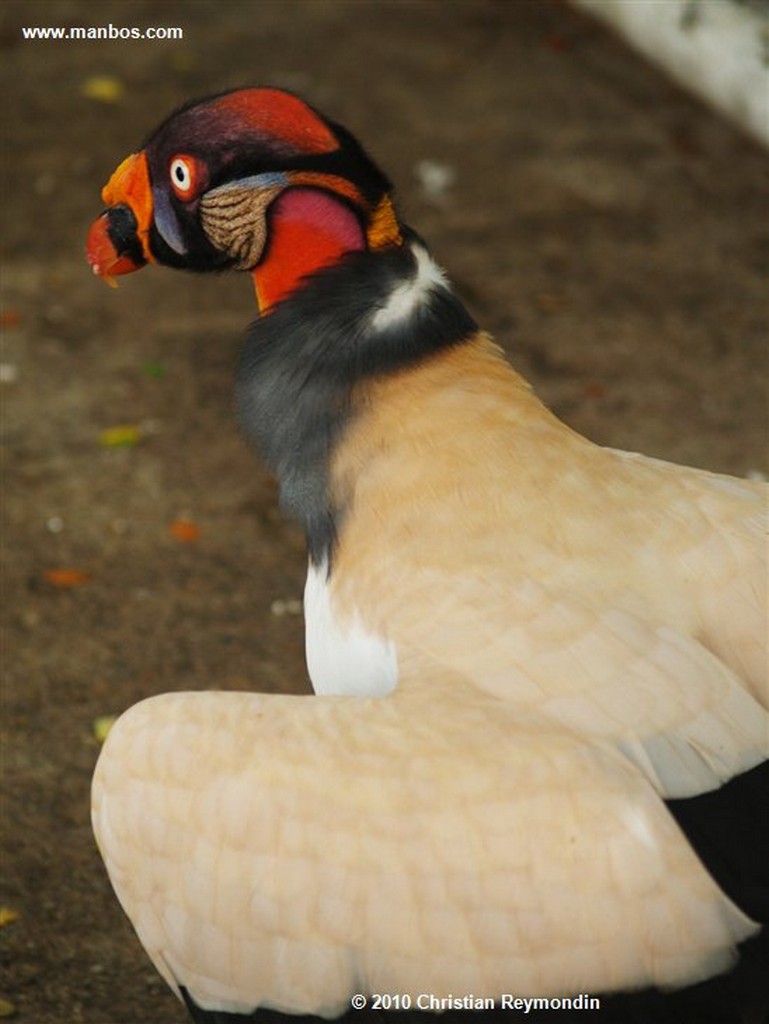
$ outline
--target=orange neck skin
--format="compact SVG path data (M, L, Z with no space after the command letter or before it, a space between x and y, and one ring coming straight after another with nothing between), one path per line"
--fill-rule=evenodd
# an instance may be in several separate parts
M385 199L372 216L368 234L364 233L361 222L349 205L325 191L310 187L293 187L277 199L272 206L269 238L265 254L258 265L251 271L260 313L266 312L296 289L303 278L322 268L337 264L345 253L400 243L401 239L389 199Z

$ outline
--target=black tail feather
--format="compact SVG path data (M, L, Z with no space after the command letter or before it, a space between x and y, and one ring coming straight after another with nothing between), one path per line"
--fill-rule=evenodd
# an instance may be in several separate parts
M757 922L769 924L769 760L733 779L719 789L691 798L667 801L667 806L709 872L728 896L747 914Z

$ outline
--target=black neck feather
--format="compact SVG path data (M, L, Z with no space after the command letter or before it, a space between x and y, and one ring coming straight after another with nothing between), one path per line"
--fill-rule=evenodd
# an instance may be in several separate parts
M376 312L386 306L395 288L415 278L419 268L411 245L420 243L409 233L405 245L381 252L357 252L348 254L343 261L308 278L302 286L252 325L238 367L236 388L240 420L246 435L255 443L279 479L281 507L304 527L313 564L331 559L342 510L332 507L329 491L329 463L335 444L353 412L352 393L358 383L412 366L471 337L478 328L466 310L449 288L437 283L427 290L409 314L378 328L373 322Z

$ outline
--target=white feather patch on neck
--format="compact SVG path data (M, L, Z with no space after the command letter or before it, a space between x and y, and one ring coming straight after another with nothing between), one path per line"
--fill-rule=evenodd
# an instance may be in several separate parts
M426 298L429 292L437 288L448 288L448 282L442 270L435 262L425 248L414 243L411 248L416 260L417 266L415 275L407 280L400 283L393 289L387 299L386 304L380 307L372 316L371 325L375 330L382 330L410 316Z
M393 644L367 631L357 616L345 621L339 620L334 611L329 590L328 569L325 561L317 566L310 563L304 593L306 661L315 694L328 695L385 696L393 691L398 681L397 653Z

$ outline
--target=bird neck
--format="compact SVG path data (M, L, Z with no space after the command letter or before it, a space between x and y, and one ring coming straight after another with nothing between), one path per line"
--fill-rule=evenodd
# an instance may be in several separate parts
M324 268L336 265L346 254L366 250L378 251L403 242L400 229L389 198L385 196L373 212L365 230L358 215L350 204L322 187L290 187L273 204L270 210L270 230L267 251L252 273L259 312L264 314L297 290L306 278Z
M342 260L316 270L284 299L255 321L250 331L237 370L237 398L241 425L278 477L281 505L305 529L311 558L316 564L331 559L343 511L335 506L329 484L331 459L366 389L360 385L410 369L471 338L478 328L418 238L403 227L403 244L374 251L370 249L348 250Z

